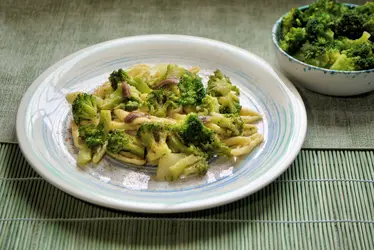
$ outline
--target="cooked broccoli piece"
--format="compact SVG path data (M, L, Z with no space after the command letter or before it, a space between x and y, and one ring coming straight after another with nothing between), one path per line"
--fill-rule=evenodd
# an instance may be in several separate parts
M304 26L305 22L305 18L303 12L300 10L296 8L292 8L290 12L285 15L282 20L282 34L285 35L289 32L292 27L300 27Z
M352 58L348 58L347 55L343 54L339 56L335 62L331 67L331 69L336 70L346 70L351 71L355 70L355 63L353 59Z
M173 131L174 132L169 133L168 137L167 138L167 143L169 147L172 151L174 153L184 153L190 155L190 154L202 156L206 154L201 151L201 150L193 145L186 146L182 139L178 133Z
M309 8L305 10L304 14L310 18L321 13L328 13L334 16L339 16L343 14L349 10L350 9L346 6L340 3L335 0L317 0L312 3L309 7Z
M348 49L352 47L353 46L355 46L363 44L369 42L369 39L371 35L368 32L364 31L361 37L357 39L353 40L349 39L350 38L345 38L341 39L342 45L343 43L342 49Z
M211 123L216 125L222 129L224 133L220 135L227 137L237 136L242 134L243 132L244 123L242 119L239 115L226 114L224 115L214 116L208 117L206 122Z
M147 159L152 162L162 157L163 155L171 153L171 149L168 146L166 142L167 137L170 130L170 127L164 124L156 123L143 123L139 128L137 132L137 136L140 142L146 147L147 151Z
M122 151L133 153L133 154L142 158L144 157L145 149L138 141L136 138L128 134L123 131L117 130L113 130L113 131L109 133L108 143L107 150L112 153L117 154Z
M205 158L201 156L178 154L172 153L164 156L159 160L159 163L156 176L156 180L161 181L173 181L178 179L183 176L185 177L193 175L205 175L209 167L207 162Z
M200 105L196 107L196 111L201 115L208 115L212 113L219 113L220 105L217 98L209 95L206 95L203 99L201 105Z
M175 64L170 64L167 66L167 70L165 75L165 79L169 79L172 78L179 79L185 72L186 74L186 69L182 68Z
M131 78L127 73L127 72L122 69L118 69L117 71L114 71L110 74L109 79L109 80L111 83L112 88L115 90L118 88L119 83L126 82L130 85L134 86L134 87L142 93L147 93L151 92L151 90L147 84L139 78Z
M357 70L364 70L374 68L374 62L373 51L374 47L372 43L371 42L367 42L367 43L360 44L352 47L351 48L344 51L342 53L346 54L348 58L352 58L354 62L356 71Z
M217 70L209 78L207 91L210 96L218 97L218 101L220 105L220 113L229 113L236 114L240 112L241 108L240 101L238 96L239 94L239 90L236 86L232 84L230 80L227 76L223 75L221 71Z
M307 34L307 39L311 42L317 41L320 43L327 43L328 41L332 41L334 38L334 33L331 29L331 28L333 24L330 15L329 15L325 13L321 14L315 18L308 21L305 27L305 30Z
M200 149L204 152L210 157L216 155L222 155L231 156L230 149L224 144L218 140L213 131L207 128L198 117L196 113L190 113L185 119L183 124L181 124L178 130L178 134L179 134L186 145L193 145Z
M102 104L101 109L106 110L110 110L112 109L123 102L124 98L123 96L123 92L121 86L119 86L116 90L107 97L104 99Z
M295 55L294 53L294 57L299 60L315 66L326 68L330 68L330 67L336 60L340 55L340 49L334 48L337 46L326 46L320 45L316 43L315 44L305 43L301 48Z
M232 92L230 92L225 96L219 97L218 100L221 106L220 107L220 113L225 114L239 114L241 110L242 106L241 107L239 97Z
M151 114L160 117L166 117L167 115L168 110L179 107L178 101L178 97L172 92L164 89L160 89L158 90L154 90L150 93L147 96L146 100L143 104L143 108Z
M79 137L80 137L85 141L89 148L93 148L104 144L107 139L107 137L104 132L104 125L100 124L96 126L93 124L89 124L91 125L84 125L79 127Z
M182 175L186 176L195 175L204 175L206 174L209 167L209 166L205 158L192 155L187 156L187 157L180 160L169 168L169 171L171 175L171 180L175 180L179 179Z
M306 41L307 37L307 34L305 28L303 28L297 27L299 28L292 27L290 30L283 38L280 42L280 47L286 52L290 54L292 54L298 50L302 44Z
M202 80L198 75L187 72L181 76L181 77L179 81L178 86L180 90L181 96L179 100L178 101L181 105L186 106L193 106L200 105L202 101L206 94L206 91L202 82Z
M212 96L214 97L218 97L227 95L230 91L234 91L238 96L240 94L239 90L236 86L232 84L229 78L223 74L220 70L216 70L213 75L210 75L209 78L207 89L207 94Z
M363 5L361 5L354 8L353 11L365 17L367 17L374 14L374 2L367 2Z
M74 120L76 124L79 124L82 119L85 120L95 120L97 117L97 113L98 111L96 102L96 98L92 95L84 93L79 93L75 99L72 104L72 111Z
M337 36L341 36L346 37L350 39L356 39L360 38L364 30L363 26L364 24L364 18L359 14L357 14L353 11L349 11L341 16L337 21L335 25L335 33Z

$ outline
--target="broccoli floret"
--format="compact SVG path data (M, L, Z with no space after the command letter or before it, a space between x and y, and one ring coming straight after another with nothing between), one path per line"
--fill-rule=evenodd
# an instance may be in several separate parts
M201 156L178 154L172 153L162 157L159 161L159 164L157 169L156 180L161 181L172 181L182 178L180 177L185 177L193 175L199 175L197 176L205 175L209 167L205 157Z
M241 107L239 97L232 92L230 92L225 96L219 97L218 100L221 106L220 107L220 113L225 114L239 114L241 110L242 106Z
M82 119L85 120L95 120L97 117L97 113L98 111L96 102L96 98L92 95L84 93L80 93L82 94L78 94L72 104L72 111L74 120L76 124L79 124Z
M354 46L360 45L368 42L371 35L368 32L364 31L361 37L357 39L353 40L349 39L350 38L345 38L341 39L342 45L342 49L348 49Z
M117 154L122 151L124 151L132 153L142 158L144 157L145 149L138 141L136 138L128 134L123 131L117 130L115 130L109 133L109 134L107 150L112 153Z
M363 30L369 33L370 33L371 37L369 38L373 43L374 39L374 16L373 14L373 18L366 21L363 26Z
M115 90L118 88L119 83L126 82L130 85L134 86L134 87L142 93L147 93L151 92L151 90L147 84L139 78L131 78L127 73L127 72L122 69L118 69L117 71L114 71L110 74L109 79L109 80L111 83L112 88Z
M304 13L300 10L296 8L292 8L290 12L283 17L282 22L282 34L283 36L287 34L293 26L294 27L303 27L305 23L305 20Z
M79 128L79 137L80 137L85 141L89 148L93 148L104 144L107 139L107 137L104 132L104 125L102 124L98 124L100 125L96 126L93 124L89 124L91 125L87 125L81 126Z
M174 79L179 79L185 72L186 74L186 69L182 68L175 64L170 64L167 66L167 70L165 75L165 79L173 78Z
M182 175L184 176L197 175L204 175L206 174L209 167L209 166L205 158L192 155L190 155L185 158L180 160L175 164L168 168L173 181L179 179Z
M364 30L363 26L364 24L364 18L360 15L352 11L351 11L342 15L337 21L335 27L335 33L337 36L341 36L346 37L350 39L356 39L360 38Z
M239 93L239 89L234 85L233 85L228 77L224 75L219 70L215 70L214 75L209 76L208 86L207 90L208 94L214 97L218 97L218 101L220 105L220 113L229 113L236 114L240 112L241 108L239 97L238 98Z
M354 46L342 52L347 55L348 58L352 58L355 63L355 69L358 70L362 70L374 68L374 62L373 51L374 45L370 42L366 42L368 43L361 44Z
M301 27L295 28L294 27L290 29L290 30L283 38L280 42L280 47L286 52L290 54L292 54L297 51L306 40L307 38L307 34L305 28L299 28Z
M178 85L181 95L180 100L179 98L179 103L184 106L193 106L200 105L203 99L206 95L206 91L202 82L202 80L198 75L187 72L182 75Z
M172 92L164 89L160 89L158 90L154 90L150 93L147 96L146 100L143 104L143 108L148 112L153 115L160 117L166 117L167 115L168 110L179 107L178 101L178 97Z
M209 95L206 95L202 101L201 105L200 105L196 107L196 111L201 115L208 115L212 113L219 113L220 105L217 98Z
M334 38L334 32L331 30L332 22L330 15L323 13L317 17L308 21L305 27L305 30L307 34L307 38L310 42L319 41L319 43L327 43L328 41L332 41Z
M324 46L317 44L315 44L305 43L301 48L294 56L295 58L299 60L318 67L329 68L336 60L340 55L340 49L338 49L333 46Z
M137 132L137 136L140 142L146 147L147 151L147 157L148 161L152 162L162 157L163 155L171 153L171 149L168 146L166 142L170 128L170 127L164 124L154 123L143 123L139 128Z
M341 54L335 62L331 67L331 69L336 70L341 70L354 71L355 69L355 64L354 59L346 57L348 56L344 54Z
M349 9L348 7L340 3L335 0L317 0L312 3L305 12L304 12L306 16L311 17L313 17L321 13L328 13L335 16L339 16L342 14L346 13Z
M361 15L365 17L372 15L374 12L374 2L367 2L363 5L358 6L353 9L354 12Z
M167 138L167 143L169 147L172 151L174 153L184 153L189 155L191 154L195 155L204 156L205 154L198 148L193 145L190 145L186 146L186 145L183 141L183 140L178 133L173 131L173 132L170 133Z
M234 91L238 96L240 94L239 90L236 86L232 84L229 78L223 74L220 70L216 70L213 75L210 75L209 78L207 89L207 94L212 96L214 97L218 97L227 95L230 91Z
M124 98L123 96L123 92L121 86L119 86L116 90L107 97L104 99L102 104L101 109L106 110L110 110L112 109L123 102Z
M185 119L184 123L179 127L178 132L182 139L186 145L193 145L200 149L204 152L210 157L216 155L224 155L229 156L231 155L230 150L227 146L218 140L213 131L207 128L198 117L196 113L190 113Z
M226 114L224 115L217 115L209 117L208 117L206 122L214 124L218 126L223 133L220 133L220 135L227 137L237 136L242 134L243 132L244 123L242 119L239 115Z

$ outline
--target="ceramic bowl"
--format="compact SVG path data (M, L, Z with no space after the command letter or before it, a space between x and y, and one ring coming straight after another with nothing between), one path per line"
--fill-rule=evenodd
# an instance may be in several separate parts
M295 85L299 85L318 93L333 96L351 96L366 93L374 90L374 69L358 71L342 71L326 69L314 66L303 62L296 59L280 48L280 41L283 15L282 17L277 20L272 29L272 38L275 48L278 67ZM303 10L308 9L308 6L303 6L298 9ZM352 7L357 6L352 4L346 4Z

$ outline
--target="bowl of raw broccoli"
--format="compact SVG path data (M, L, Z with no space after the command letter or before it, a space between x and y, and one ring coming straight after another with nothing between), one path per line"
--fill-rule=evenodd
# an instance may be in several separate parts
M294 8L277 20L272 31L272 38L276 50L278 67L292 80L304 87L316 92L323 94L337 96L351 96L366 93L374 90L374 2L368 2L363 5L340 3L334 0L317 0L310 5Z

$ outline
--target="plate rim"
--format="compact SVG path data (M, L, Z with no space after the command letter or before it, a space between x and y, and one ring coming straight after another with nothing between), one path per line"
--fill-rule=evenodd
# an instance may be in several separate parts
M104 207L126 211L148 213L171 213L188 212L207 209L224 205L236 201L253 194L262 189L271 183L289 168L297 156L301 149L305 139L307 130L307 115L305 105L301 96L295 86L276 68L259 56L251 52L227 43L207 38L195 36L168 34L152 34L148 35L129 36L106 41L89 46L79 50L67 56L56 62L49 67L33 81L24 94L19 105L16 118L16 134L19 147L22 153L32 168L45 180L62 191L84 201ZM269 69L271 69L278 78L278 82L283 84L282 88L286 88L290 92L288 94L292 100L294 110L297 103L298 112L301 123L299 134L293 147L283 160L284 162L275 169L271 169L271 173L265 172L261 178L254 181L259 183L254 188L250 188L246 185L236 191L235 195L228 197L230 193L204 200L192 201L185 202L175 205L171 205L167 208L164 206L157 206L158 204L148 204L149 207L144 207L143 203L126 203L122 200L104 200L99 196L90 197L81 193L79 189L74 189L48 172L43 170L40 162L31 155L30 149L26 148L25 144L27 140L23 129L25 125L25 118L22 114L27 110L26 101L29 97L33 95L33 89L37 88L45 78L65 63L81 54L88 51L92 51L98 48L112 45L121 42L130 41L134 39L146 39L150 40L155 39L188 39L197 42L214 44L218 47L224 47L232 49L251 57L260 62Z

